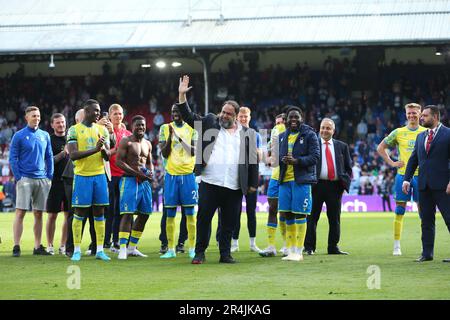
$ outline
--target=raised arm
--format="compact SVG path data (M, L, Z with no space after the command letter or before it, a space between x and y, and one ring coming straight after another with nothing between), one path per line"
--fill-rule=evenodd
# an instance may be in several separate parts
M194 122L196 121L200 121L204 118L199 115L191 111L191 110L188 105L186 98L186 93L193 87L189 87L189 77L186 75L181 78L180 77L179 87L178 92L179 90L179 102L178 106L180 111L180 113L184 121L189 124L193 129L194 127Z

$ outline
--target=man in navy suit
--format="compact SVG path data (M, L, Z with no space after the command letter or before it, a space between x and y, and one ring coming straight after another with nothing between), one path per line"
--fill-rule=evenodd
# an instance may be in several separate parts
M421 219L422 239L422 254L415 262L429 261L433 260L435 232L435 220L436 206L438 207L450 232L450 184L449 180L450 176L450 129L440 123L440 115L438 107L433 105L427 105L423 110L421 117L423 124L428 130L421 133L417 137L413 152L408 162L402 187L403 193L409 193L410 182L417 167L419 166L419 175L418 179L420 215ZM443 262L450 262L450 259L444 259Z

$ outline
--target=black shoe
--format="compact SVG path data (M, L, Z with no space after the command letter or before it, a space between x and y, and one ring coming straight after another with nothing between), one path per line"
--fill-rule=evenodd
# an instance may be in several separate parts
M165 254L168 250L168 246L166 245L161 245L161 247L159 251L160 254Z
M230 255L228 256L221 256L219 262L222 263L227 263L232 264L236 263L236 260Z
M118 242L114 242L113 247L114 249L119 250L120 250L120 244Z
M105 248L103 249L107 249L111 248L111 242L105 242L103 246Z
M303 252L307 255L314 255L315 253L315 251L311 249L308 249Z
M450 262L450 258L448 259L444 259L443 262L448 262L446 263Z
M183 243L179 243L176 247L176 253L185 253L184 245Z
M13 252L12 256L15 257L20 257L21 253L20 245L16 245L13 247L13 251L11 252Z
M66 252L65 255L70 258L73 256L73 251L68 251L66 248Z
M33 249L33 255L51 255L51 253L47 252L44 246L43 247L42 243L38 249Z
M196 254L191 262L193 264L202 264L206 261L205 256L204 254Z
M421 256L414 261L417 262L432 261L433 259L433 257L429 257Z
M346 255L350 254L349 253L344 251L342 251L338 248L334 248L332 249L328 249L328 254Z

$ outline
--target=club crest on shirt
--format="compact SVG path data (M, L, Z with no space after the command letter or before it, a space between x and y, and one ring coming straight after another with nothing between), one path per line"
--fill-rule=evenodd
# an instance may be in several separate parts
M302 144L304 143L304 139L302 138L300 138L299 143Z

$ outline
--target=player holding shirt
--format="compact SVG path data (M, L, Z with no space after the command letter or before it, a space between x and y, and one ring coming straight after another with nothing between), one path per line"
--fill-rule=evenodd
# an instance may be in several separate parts
M396 204L394 223L394 246L393 255L398 256L402 255L400 243L403 224L403 219L405 212L406 202L412 200L418 202L418 183L417 179L418 173L418 168L415 172L411 184L411 188L408 195L402 192L402 185L407 163L414 149L416 139L418 134L427 129L419 125L419 121L421 113L421 106L415 103L405 104L406 117L407 119L407 125L403 127L394 130L378 145L377 150L378 154L383 158L386 163L393 167L398 168L397 174L395 179L394 192L394 196ZM399 156L397 161L392 160L387 152L390 147L397 147Z
M141 237L149 216L152 212L152 194L151 185L153 168L151 155L152 147L151 143L143 137L146 131L146 124L145 119L142 115L133 116L132 123L132 135L127 137L123 137L121 141L117 152L116 165L125 172L120 182L120 213L122 216L119 232L119 239L120 247L118 259L127 259L128 255L144 257L148 257L137 250L137 245ZM137 213L137 217L132 226L132 215ZM129 238L129 245L127 250L127 244Z
M195 160L194 154L195 150L194 145L197 138L197 133L193 128L183 121L177 105L172 105L172 115L173 123L161 125L159 136L159 141L161 145L161 152L164 158L167 159L164 181L164 206L167 211L166 230L168 242L168 251L159 257L164 259L176 257L175 246L175 219L177 206L181 205L185 209L186 221L188 233L189 257L193 258L195 254L196 224L196 219L194 209L198 199L198 188L193 171L194 170Z
M107 180L103 160L109 160L109 132L104 126L96 124L100 116L100 108L99 104L96 100L90 99L83 104L85 115L84 120L80 123L70 127L67 137L69 155L74 164L74 178L73 185L72 206L75 210L73 223L72 225L74 241L74 251L71 261L79 261L81 258L81 252L80 248L82 236L82 227L83 221L88 214L90 206L93 212L97 246L96 258L105 261L111 260L103 251L103 243L105 232L105 224L104 213L105 207L109 205Z

